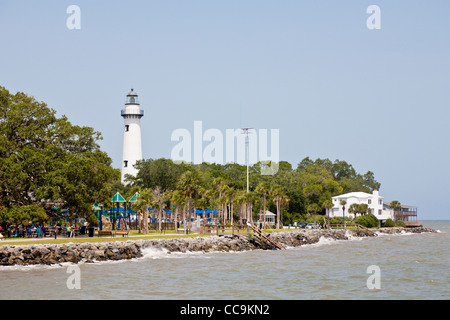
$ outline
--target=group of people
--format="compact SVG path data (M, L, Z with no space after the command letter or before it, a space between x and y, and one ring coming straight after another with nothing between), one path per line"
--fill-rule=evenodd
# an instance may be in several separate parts
M7 229L8 235L8 237L16 238L20 238L31 237L32 235L36 235L36 237L44 237L44 236L46 232L46 227L39 224L38 225L30 224L28 226L24 227L23 225L13 226L8 230Z
M68 238L72 238L75 237L77 228L75 227L77 226L72 225L68 225L66 228L66 235Z
M53 227L47 227L43 225L30 223L29 225L25 226L21 224L19 225L11 225L5 229L0 225L0 239L7 238L29 238L33 237L42 238L48 235L53 235L56 229L57 234L65 235L71 238L75 237L79 232L83 234L88 232L89 224L86 222L80 227L73 224L68 224L67 226L63 226L59 224Z

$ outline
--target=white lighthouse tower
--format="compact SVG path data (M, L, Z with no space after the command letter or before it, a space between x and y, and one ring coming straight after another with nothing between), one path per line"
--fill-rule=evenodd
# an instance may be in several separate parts
M140 119L144 116L144 111L140 109L140 105L138 101L138 96L132 88L131 91L127 96L124 110L121 110L121 115L124 119L124 128L123 151L121 178L122 183L125 183L125 175L128 174L134 176L137 174L137 169L133 166L138 160L142 160L142 153L141 132Z

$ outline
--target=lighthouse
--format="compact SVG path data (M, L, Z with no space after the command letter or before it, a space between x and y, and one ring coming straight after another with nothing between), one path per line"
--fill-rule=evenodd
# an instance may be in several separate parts
M122 159L121 180L122 183L126 183L125 180L127 174L134 176L137 174L137 169L133 167L137 161L142 159L142 153L141 132L140 119L144 116L144 111L140 109L140 106L137 93L132 89L131 89L126 98L125 109L121 110L121 115L124 119L123 155Z

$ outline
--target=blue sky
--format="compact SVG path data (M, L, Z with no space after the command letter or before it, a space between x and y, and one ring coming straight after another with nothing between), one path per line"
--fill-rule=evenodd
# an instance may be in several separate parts
M448 201L450 193L449 139L450 99L450 42L448 38L450 1L285 1L248 0L206 1L46 1L0 0L0 84L12 92L22 91L44 102L76 124L92 126L103 134L102 148L112 157L115 167L121 166L123 121L120 115L127 93L134 87L146 115L142 118L143 158L169 158L175 143L169 140L174 129L185 128L192 132L194 120L201 120L204 128L230 129L242 126L280 130L280 159L288 161L295 167L304 157L346 160L359 172L373 171L381 186L380 193L385 199L418 206L420 219L449 219ZM66 27L67 7L74 4L81 8L81 30L70 30ZM373 3L381 8L381 30L368 30L366 8Z

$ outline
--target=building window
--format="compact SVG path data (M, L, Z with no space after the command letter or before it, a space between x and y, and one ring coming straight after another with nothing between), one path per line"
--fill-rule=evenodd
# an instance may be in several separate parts
M380 215L382 215L382 210L380 208L378 211L379 216Z
M128 162L126 159L124 162L124 167L128 167Z
M368 204L371 204L371 199L368 199Z
M125 132L128 132L129 130L129 125L125 125Z
M383 204L381 198L379 201L380 206L381 205Z

